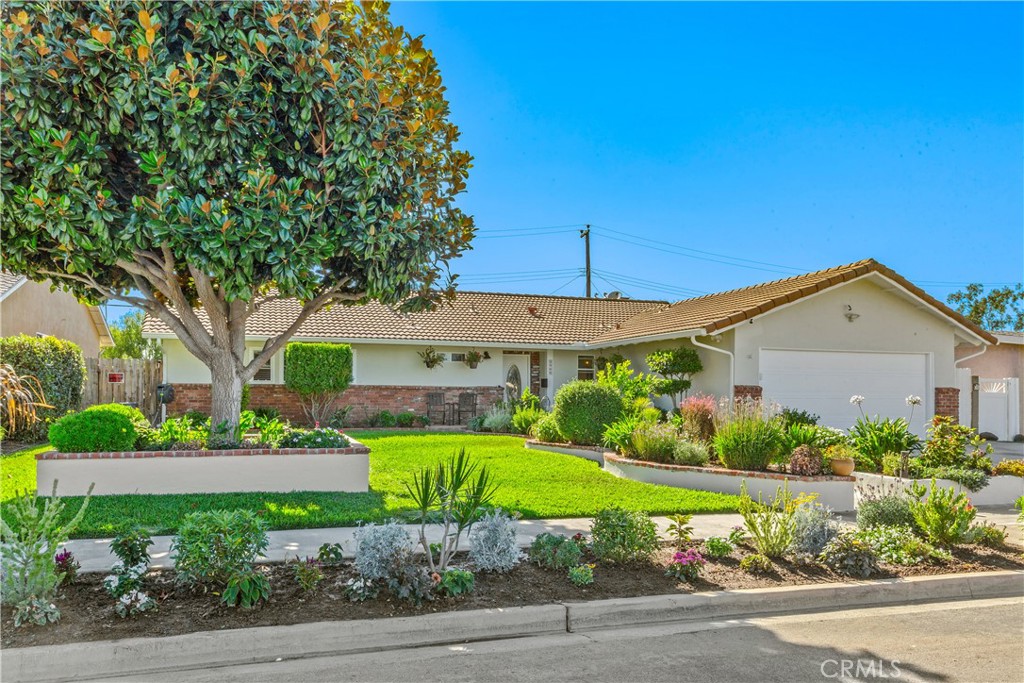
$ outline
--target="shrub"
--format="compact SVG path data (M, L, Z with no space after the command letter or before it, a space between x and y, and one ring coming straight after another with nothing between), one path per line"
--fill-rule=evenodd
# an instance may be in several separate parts
M437 587L439 591L452 597L472 592L475 586L475 578L473 573L467 570L453 569L447 569L441 575Z
M179 417L186 418L195 424L200 426L206 423L210 420L210 416L202 411L194 409L183 412Z
M301 396L303 410L313 424L328 424L335 411L335 403L352 381L352 351L350 345L324 342L307 343L303 342L290 342L285 346L284 359L284 379L286 387Z
M644 422L639 414L625 414L619 419L605 427L602 439L604 445L613 448L621 454L631 456L635 454L633 443L633 434Z
M639 511L629 511L617 508L602 510L594 517L591 528L592 548L595 556L600 559L618 562L626 562L644 560L650 557L658 548L658 538L656 526L649 516Z
M156 432L152 440L152 445L160 449L169 448L177 444L194 443L198 444L200 448L205 448L208 442L209 434L208 427L202 422L196 421L196 417L186 414L176 418L170 418L164 421Z
M1006 542L1007 532L1005 527L999 527L992 523L983 523L981 524L973 524L968 530L964 537L964 541L969 544L987 546L985 547L998 548L1004 546Z
M674 427L665 423L642 423L634 431L631 438L632 448L637 457L643 460L664 463L672 461L675 446L678 438Z
M871 546L865 541L860 539L855 532L843 531L838 534L825 548L819 557L821 562L838 573L854 577L867 578L879 571L877 556Z
M257 407L252 410L254 417L269 420L278 420L281 416L281 412L279 409L271 407Z
M706 562L700 552L693 548L690 548L684 551L679 551L675 553L666 570L666 575L681 580L689 582L693 582L697 580L705 567Z
M791 453L796 449L802 446L806 446L817 447L820 433L819 429L816 425L800 424L794 424L786 427L780 419L778 423L783 432L784 444L784 449L786 453Z
M715 433L715 424L714 417L717 406L714 397L706 395L695 395L684 399L678 406L677 423L682 433L692 440L705 444L711 443Z
M947 546L957 544L963 541L970 526L977 514L965 493L957 493L953 487L945 489L936 486L936 480L932 479L929 490L915 481L910 488L911 495L910 508L917 527L929 541L941 546Z
M789 471L795 474L803 476L818 476L824 473L824 461L822 452L814 446L808 445L802 445L795 448L790 456Z
M858 468L870 471L880 471L883 456L887 453L900 453L918 448L920 442L917 436L911 431L908 422L902 418L872 418L861 416L850 430L850 440L854 448L863 457L858 462Z
M1007 475L1009 476L1024 477L1024 461L1018 460L1003 460L994 467L992 473L995 476Z
M26 335L0 337L0 356L5 364L11 365L18 376L30 375L37 379L48 407L39 407L36 412L39 421L24 429L24 438L29 439L41 438L47 434L50 423L69 412L80 409L86 373L85 363L81 350L76 344L50 336L39 338Z
M805 560L817 557L837 534L840 527L837 519L828 508L813 502L805 502L797 506L793 521L793 538L790 549L797 557Z
M229 606L239 606L245 609L250 609L260 603L268 600L271 592L269 581L266 576L252 566L248 566L232 573L228 578L221 596L221 602Z
M140 564L148 565L150 561L148 549L153 543L149 533L135 524L120 533L110 543L111 551L127 568Z
M794 425L817 425L818 421L820 417L807 411L786 407L779 412L779 418L783 427L787 429Z
M398 427L408 428L414 426L417 420L415 413L409 412L403 412L395 415L395 422Z
M917 478L929 478L944 479L955 482L972 491L978 491L988 485L989 477L983 470L958 467L924 467L917 471Z
M625 405L642 406L649 405L649 397L655 383L655 377L632 371L630 360L618 358L617 362L608 362L603 367L599 367L595 377L595 382L599 385L611 388L619 395Z
M536 422L531 429L531 435L539 441L553 443L563 442L565 439L559 430L553 414L548 412Z
M394 556L386 580L386 584L390 592L397 598L410 601L417 605L421 604L424 600L432 600L435 581L428 570L416 562L411 552L402 551Z
M49 439L56 449L62 452L83 452L130 451L134 449L136 438L135 429L131 421L123 412L104 405L98 405L77 413L69 414L53 423L49 430Z
M57 495L57 484L55 480L50 497L40 506L36 492L21 494L8 503L0 520L0 565L3 569L0 595L5 603L15 605L34 600L50 603L64 577L58 572L52 552L65 542L81 521L88 505L93 487L89 487L82 505L75 515L65 521L65 504ZM31 614L45 613L54 616L46 610L39 611L41 605L26 605L25 619L35 621ZM56 617L47 621L59 619L58 611Z
M340 432L334 429L321 427L310 430L298 429L287 430L279 443L279 448L347 448L350 444L349 440Z
M858 530L857 538L870 546L881 561L891 564L908 566L918 564L930 557L939 557L943 556L927 543L915 535L910 527L902 526L876 526Z
M924 467L940 467L973 469L991 472L991 462L987 456L992 452L991 446L984 442L971 428L957 423L949 416L935 415L928 430L928 437L921 451L920 462Z
M673 447L672 460L674 464L687 466L704 467L709 463L710 455L706 446L699 442L682 439L675 442Z
M909 499L903 494L897 493L895 494L887 494L876 497L866 497L859 502L856 517L858 527L864 529L879 526L894 526L915 527L915 520L910 505Z
M563 535L557 535L545 532L538 535L530 545L528 552L529 560L546 569L567 569L579 564L583 554L578 544Z
M121 404L112 403L93 406L86 409L86 411L98 409L102 409L108 411L121 413L131 421L136 435L136 440L133 448L140 449L145 448L150 442L156 438L157 432L153 428L148 418L138 408Z
M126 565L119 561L113 565L111 574L104 578L103 585L108 594L115 599L115 613L123 618L156 608L156 603L143 589L142 579L148 570L148 562L144 561L133 565Z
M412 536L400 525L394 522L379 525L371 523L356 530L355 535L357 547L354 564L361 577L371 580L386 579L392 570L395 557L405 554L411 554L414 544Z
M755 553L744 556L739 563L740 569L748 573L768 573L772 571L773 567L771 559L763 554L759 553Z
M619 418L623 410L623 401L615 389L587 381L577 380L564 385L559 390L556 395L553 413L558 431L570 442L587 445L595 445L600 443L606 426L611 424Z
M704 545L704 555L717 559L723 558L729 556L735 549L734 544L724 537L712 536L705 540Z
M251 510L215 510L215 511L191 513L184 518L170 546L179 580L187 584L196 584L210 582L223 585L232 577L251 570L257 559L269 544L266 532L266 523Z
M5 439L8 430L13 434L35 426L40 420L37 410L48 406L45 400L41 385L37 379L30 375L19 375L10 364L0 363L0 440Z
M324 579L324 575L320 561L316 558L308 556L303 560L296 556L294 564L294 570L296 581L304 592L310 592L316 590L320 582Z
M539 408L520 408L512 415L511 422L512 426L515 432L519 434L529 434L532 427L548 413Z
M594 584L594 564L581 564L568 569L568 577L572 583L578 587Z
M739 511L744 520L745 528L752 538L755 546L760 553L769 557L780 557L788 551L793 542L795 530L795 513L798 506L788 489L788 484L778 488L774 499L766 503L759 498L755 503L747 493L745 482L741 486Z
M499 433L505 433L509 432L512 424L512 416L509 410L501 405L494 405L483 415L482 426L482 430Z
M521 561L523 554L516 541L516 525L513 518L499 509L484 514L474 525L470 533L470 544L469 557L480 570L501 573L509 572Z
M714 447L723 465L731 469L761 471L766 470L769 464L783 452L784 440L781 429L776 422L753 417L743 416L719 426L713 441Z
M673 404L678 405L681 401L681 396L692 386L691 376L703 370L703 366L698 353L695 349L685 346L681 346L665 350L660 349L646 355L645 361L651 372L662 376L655 379L653 387L654 393L673 397Z
M336 565L341 564L344 560L344 553L342 545L338 543L322 543L318 550L317 559L321 564L332 565Z

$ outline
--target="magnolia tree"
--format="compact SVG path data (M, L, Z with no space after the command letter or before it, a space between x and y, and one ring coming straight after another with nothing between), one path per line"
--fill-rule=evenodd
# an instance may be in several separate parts
M447 276L447 262L469 247L474 225L453 203L463 189L472 157L457 148L459 131L451 122L437 65L422 41L390 23L386 5L333 2L148 2L7 2L3 10L2 222L5 268L39 281L47 279L86 300L115 299L131 303L164 322L211 371L213 423L237 424L243 386L311 315L333 304L357 304L372 300L420 310L452 295L453 279ZM288 296L299 300L294 320L246 363L244 359L246 321L263 303Z

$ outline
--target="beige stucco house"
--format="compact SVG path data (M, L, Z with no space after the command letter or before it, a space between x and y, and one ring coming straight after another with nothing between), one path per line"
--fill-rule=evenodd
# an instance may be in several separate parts
M80 347L85 357L98 357L100 349L113 344L110 331L100 310L96 307L80 303L73 295L62 291L50 291L49 284L30 281L23 276L0 272L0 336L12 336L20 334L52 336L74 342Z
M427 393L441 391L449 402L462 393L474 393L481 411L504 396L507 386L528 387L550 404L558 388L570 380L593 377L598 358L621 354L645 371L644 357L652 350L684 344L697 350L705 369L693 377L692 391L722 396L758 396L819 414L823 423L848 429L860 413L848 400L853 393L865 396L864 411L880 415L908 416L907 395L922 396L923 408L916 409L912 427L921 434L930 414L960 414L955 359L960 348L978 351L996 343L996 338L891 270L871 260L678 302L460 292L452 305L433 312L402 315L376 303L358 307L336 307L308 318L294 339L351 343L354 354L354 380L341 403L355 406L353 421L378 410L425 412ZM162 340L165 381L176 386L171 414L191 408L208 410L210 373L159 320L148 319L144 335ZM297 420L302 415L295 400L283 386L283 354L276 355L252 384L252 406L274 406ZM268 302L249 320L248 333L252 349L287 327L299 310L295 301ZM417 354L431 345L448 359L440 368L427 369ZM460 362L462 354L475 349L489 356L474 369Z

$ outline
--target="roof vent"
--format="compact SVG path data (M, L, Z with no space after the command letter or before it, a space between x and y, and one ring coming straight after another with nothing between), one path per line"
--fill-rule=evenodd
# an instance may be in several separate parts
M530 315L536 318L542 318L543 316L539 311L536 306L527 306L527 310Z

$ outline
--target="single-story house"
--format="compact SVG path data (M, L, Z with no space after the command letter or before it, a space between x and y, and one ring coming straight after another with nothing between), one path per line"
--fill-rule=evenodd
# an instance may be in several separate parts
M955 362L958 346L978 351L998 342L995 337L878 262L869 259L848 265L677 302L476 292L459 292L453 304L432 312L402 315L376 303L358 307L334 307L309 318L293 339L351 343L354 354L354 377L340 404L356 406L350 417L355 424L376 410L426 412L427 393L444 391L446 401L455 401L460 393L474 393L481 411L505 396L507 387L529 387L550 405L558 388L570 380L593 378L599 358L619 354L631 360L635 368L646 371L645 356L653 350L681 345L697 349L705 369L692 377L694 392L725 396L761 397L821 415L822 423L849 428L861 411L848 400L855 394L864 396L863 410L871 415L908 416L907 395L921 396L923 405L915 410L912 427L922 435L930 414L959 415ZM164 380L177 390L168 414L210 407L210 374L159 320L147 319L144 335L163 340ZM283 354L276 355L252 383L251 406L274 406L293 419L302 418L294 396L283 386ZM269 302L250 319L247 332L253 349L288 326L299 310L294 300ZM417 354L430 345L448 359L443 365L429 370ZM459 360L471 349L487 355L474 370Z
M0 271L0 336L14 336L19 334L52 336L73 342L80 347L86 358L97 358L101 348L114 345L111 334L100 308L80 303L74 295L60 290L51 291L49 283L39 283L28 280L25 276Z
M994 335L998 341L998 345L985 347L983 351L959 347L956 356L961 390L960 421L976 428L980 432L987 432L994 435L1000 440L1007 441L1024 432L1024 385L1020 382L1024 375L1024 332L1014 331L995 331Z

